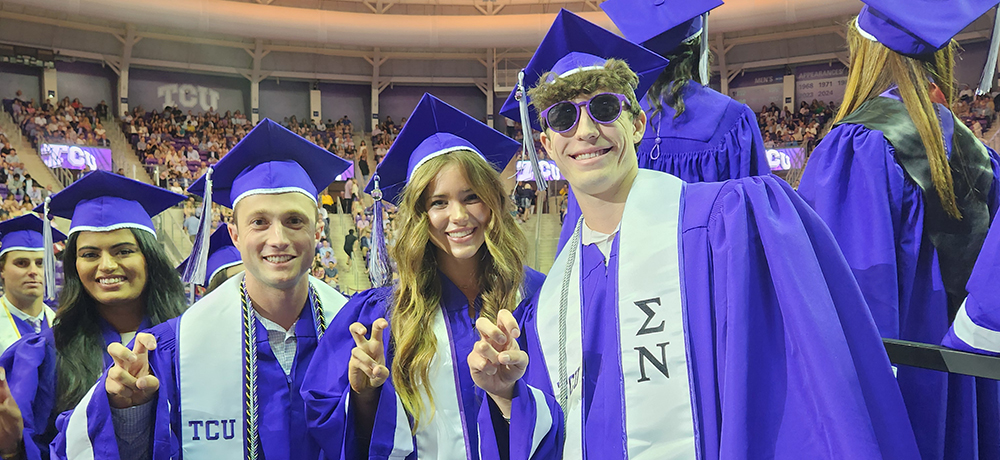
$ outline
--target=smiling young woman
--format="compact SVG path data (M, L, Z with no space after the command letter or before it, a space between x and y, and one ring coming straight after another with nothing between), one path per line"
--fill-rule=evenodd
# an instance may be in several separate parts
M23 415L23 432L0 432L0 447L5 455L21 455L30 459L47 458L48 445L56 434L54 419L61 413L73 409L112 360L105 350L110 343L128 343L137 332L180 315L186 305L181 282L154 234L151 217L183 200L183 196L102 171L95 171L53 196L49 207L51 215L72 219L64 256L64 286L60 296L60 306L51 329L22 339L10 347L0 360L9 384L9 393Z

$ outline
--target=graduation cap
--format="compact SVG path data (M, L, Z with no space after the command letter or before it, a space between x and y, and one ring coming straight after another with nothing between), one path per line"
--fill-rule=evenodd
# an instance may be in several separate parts
M518 142L426 92L422 97L375 172L378 178L383 199L398 204L398 197L416 169L425 162L440 155L459 150L468 150L479 154L498 171L503 171L520 146ZM375 191L375 177L366 185L365 192L371 194Z
M372 251L369 257L369 272L374 287L384 286L390 279L383 234L381 203L382 199L398 203L399 196L415 170L432 158L459 150L468 150L476 153L482 157L498 172L503 170L520 147L519 143L426 92L410 116L364 190L375 198Z
M212 234L209 241L206 274L203 280L196 283L205 287L216 274L223 270L242 263L241 255L238 249L234 246L226 224L222 223ZM176 269L183 274L190 260L190 257L182 262Z
M211 169L212 192L211 201L230 208L234 207L239 200L249 195L299 192L316 200L320 190L324 189L353 164L348 161L305 139L269 119L265 118L259 123L217 163ZM193 183L188 189L189 193L205 196L208 173Z
M34 214L27 214L22 216L0 222L0 256L12 251L41 251L45 249L43 238L44 222ZM65 240L66 236L57 230L53 230L53 241L57 242Z
M61 191L46 198L45 202L33 210L44 215L43 238L46 270L45 277L46 299L55 297L54 254L52 248L54 240L50 218L56 216L71 219L69 235L82 231L104 232L127 228L146 231L156 236L155 228L152 222L152 217L184 200L185 196L151 185L97 169L87 174Z
M635 91L637 99L641 98L668 64L666 59L564 9L559 13L526 67L522 70L523 78L519 78L519 87L507 98L501 109L501 114L511 119L520 119L526 132L525 143L531 143L531 134L527 127L542 131L536 111L529 103L527 89L534 87L542 76L551 71L560 77L575 73L602 68L606 60L614 58L625 61L639 77L639 84ZM521 109L519 102L523 102L527 109Z
M936 51L947 45L954 36L990 9L997 6L999 0L912 0L908 1L890 0L863 0L866 4L862 9L857 19L856 27L861 35L871 40L876 41L901 54L918 59L929 60ZM990 49L984 74L979 87L980 94L988 92L991 88L995 69L1000 36L999 23L995 20Z
M664 56L685 42L701 36L701 63L699 71L701 83L708 84L708 50L707 19L709 11L722 5L723 0L608 0L601 4L601 7L627 39Z
M188 192L203 197L203 210L199 229L188 265L182 277L183 282L196 282L205 276L213 202L232 209L242 199L248 196L262 194L300 193L316 202L319 191L324 189L353 164L285 128L269 119L265 118L259 123L218 162L188 188Z

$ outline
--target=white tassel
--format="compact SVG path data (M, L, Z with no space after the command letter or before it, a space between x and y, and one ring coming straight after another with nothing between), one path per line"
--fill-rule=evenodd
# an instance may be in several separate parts
M199 223L199 228L190 257L181 281L186 283L203 284L207 275L207 263L211 233L212 215L212 194L213 182L211 178L214 168L209 166L205 176L205 186L201 219Z
M51 196L45 198L43 209L43 244L44 248L43 263L44 300L54 300L56 296L55 266L54 241L51 222L49 215L49 208L51 200Z
M977 89L977 95L981 95L988 94L992 89L995 78L998 54L1000 51L1000 5L995 12L994 25L991 38L989 51L981 79L980 83Z
M701 53L699 65L699 80L703 86L708 86L710 82L709 62L710 58L709 43L709 39L707 25L708 13L702 14L702 24L700 52Z
M528 155L531 162L535 181L539 191L544 191L548 188L547 184L542 175L537 152L535 151L528 105L528 97L524 82L525 73L523 69L519 72L518 79L518 85L515 96L519 103L519 108L522 128L523 142L522 140L523 149Z

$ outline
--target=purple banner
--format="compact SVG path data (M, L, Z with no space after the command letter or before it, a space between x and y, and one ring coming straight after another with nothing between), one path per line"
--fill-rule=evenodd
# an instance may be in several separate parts
M761 86L765 85L782 84L785 74L783 69L777 69L773 70L768 70L745 72L735 78L730 82L729 87L734 88Z
M85 169L96 170L112 171L112 151L108 148L93 147L73 145L43 144L40 147L40 154L43 161L49 168L60 168L81 170Z
M794 165L800 165L804 151L803 147L791 147L790 148L770 149L766 149L766 158L772 171L788 170Z
M549 181L564 179L559 169L553 160L540 160L540 169L544 180ZM526 160L517 161L517 181L531 181L535 180L531 162Z

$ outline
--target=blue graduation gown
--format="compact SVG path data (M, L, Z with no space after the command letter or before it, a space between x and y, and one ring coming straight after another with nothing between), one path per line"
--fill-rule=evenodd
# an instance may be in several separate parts
M23 435L28 460L49 459L49 443L56 435L55 421L58 415L55 411L57 400L57 359L53 331L44 322L40 334L34 334L33 328L15 318L19 322L29 329L29 334L18 324L23 337L6 350L0 358L0 365L5 369L11 392L21 411L24 424ZM105 348L112 343L121 343L121 335L101 318L100 323ZM110 367L113 363L110 355L103 353L105 367ZM140 326L140 330L148 328L150 324L148 317Z
M311 308L303 308L295 327L297 349L290 376L286 375L270 347L267 329L256 318L257 363L259 404L258 408L260 445L265 459L321 459L319 447L309 439L304 429L305 419L299 389L303 382L308 364L316 352L317 340ZM153 460L181 459L181 418L178 340L180 316L154 327L147 332L157 337L157 348L148 352L151 373L159 379L160 387L155 400L155 414L153 420ZM95 451L95 457L110 460L120 458L108 399L104 391L107 372L97 381L95 395L87 407L90 437ZM69 417L60 417L57 424L61 434L51 444L57 459L66 459L66 441L64 436Z
M682 306L696 450L700 459L875 459L915 459L919 456L902 400L874 324L852 274L827 227L787 184L771 175L714 183L687 184L683 192L679 233ZM602 334L596 324L584 325L584 342L591 333L601 337L596 344L584 343L584 423L583 450L587 458L625 459L627 438L615 425L621 423L621 376L612 364L595 361L600 351L620 353L616 334ZM598 322L616 310L617 266L625 266L629 260L617 260L618 236L606 269L591 261L602 254L582 248L581 277L582 318ZM553 380L544 362L558 357L543 355L539 334L555 335L556 331L537 330L538 308L557 308L534 301L526 305L521 342L532 360L522 381L551 393ZM526 428L511 423L512 444ZM587 375L588 367L599 370L598 375ZM586 436L591 429L607 431Z
M329 459L352 458L388 459L392 453L414 449L406 458L416 458L421 447L416 437L410 437L410 426L398 426L402 420L407 420L396 395L391 376L381 387L370 443L367 447L360 440L368 437L355 432L355 410L348 397L351 391L348 375L349 360L355 344L348 327L356 321L369 326L378 318L390 319L388 315L392 305L393 287L383 287L358 293L346 304L319 345L319 352L329 358L311 363L301 390L305 402L308 430L313 440L319 443ZM443 274L439 273L442 297L441 303L449 336L450 350L437 349L437 353L449 353L457 391L451 394L460 394L459 418L443 420L439 417L454 417L438 409L434 415L441 423L461 425L466 448L458 458L479 459L477 417L487 395L473 383L467 359L479 337L474 325L475 320L470 317L467 297ZM529 296L540 288L545 275L526 267L524 289ZM382 333L386 349L386 366L391 370L394 357L390 343L391 332L388 328ZM515 317L520 315L521 307L513 311ZM436 388L436 395L448 393ZM436 398L436 406L443 404Z
M938 263L938 253L925 231L926 199L921 189L906 173L895 157L895 150L882 133L856 124L842 124L831 130L812 153L797 190L829 226L855 275L882 337L936 344L941 342L948 329L947 296ZM941 459L1000 458L1000 408L997 404L997 382L903 366L899 368L897 377L924 460ZM1000 202L1000 167L996 153L989 149L994 178L987 202L992 218ZM953 131L944 123L946 146L950 154ZM952 116L946 110L942 118Z
M993 355L1000 355L1000 348L996 339L1000 337L1000 292L997 288L997 284L1000 279L1000 220L995 219L988 234L967 286L968 295L956 320L943 340L941 345L971 352ZM978 342L985 337L986 343ZM962 328L961 332L955 331Z
M682 92L686 110L675 119L675 110L665 104L663 110L654 114L647 98L642 98L639 104L648 117L646 129L637 151L639 167L668 173L688 182L713 182L752 176L770 174L770 169L756 115L747 105L691 80ZM571 223L563 227L558 245L559 250L566 244L581 213L571 190L565 221Z

